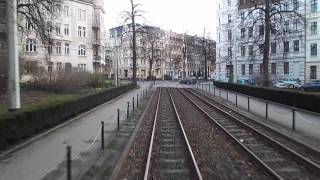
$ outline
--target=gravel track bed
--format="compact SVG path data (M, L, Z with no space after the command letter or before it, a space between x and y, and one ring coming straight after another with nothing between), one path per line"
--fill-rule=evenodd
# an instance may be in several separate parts
M288 179L314 179L315 177L303 167L299 165L296 161L292 160L292 158L278 150L278 149L265 142L261 137L258 137L250 131L238 125L233 119L214 108L208 105L200 100L189 92L184 91L188 97L196 102L196 104L202 108L224 127L240 141L243 140L243 144L247 147L268 165L275 171L280 174L283 178ZM251 139L249 143L247 139Z
M237 146L235 146L221 129L213 123L209 121L205 115L197 109L175 89L170 89L175 102L185 130L201 172L204 179L233 179L237 180L242 179L270 179L270 177L252 163L247 156L243 156L239 151Z
M191 158L188 151L187 146L184 139L177 120L174 109L169 94L165 88L162 88L160 101L155 133L149 173L149 179L179 179L183 180L192 179L197 179L196 173L193 167Z
M255 121L244 116L239 113L228 108L224 106L210 98L209 98L198 91L191 90L193 91L191 92L196 92L196 93L210 102L216 105L222 109L224 110L228 110L230 115L231 114L241 120L241 121L246 123L257 129L261 132L272 138L277 140L280 143L295 151L296 152L312 161L317 164L320 165L320 152L310 148L291 139L277 132L266 127ZM211 96L210 94L204 93L205 94Z
M121 168L120 174L119 175L116 179L122 180L125 179L130 180L132 179L139 180L143 179L144 176L145 164L147 160L148 151L149 145L152 129L153 124L154 116L156 109L158 95L159 90L156 90L153 94L151 98L151 103L149 107L147 107L147 112L143 118L141 125L132 145L130 148L129 153Z

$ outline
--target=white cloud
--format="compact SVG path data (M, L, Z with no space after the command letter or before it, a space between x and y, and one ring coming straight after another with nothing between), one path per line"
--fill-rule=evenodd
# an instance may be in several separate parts
M176 32L181 33L187 32L189 34L203 36L203 29L206 28L211 37L215 38L216 26L216 4L215 0L136 0L136 3L140 3L143 5L139 8L145 11L144 15L146 20L140 20L140 23L147 23L153 25L158 26L164 29L170 30L170 29ZM120 17L121 12L130 9L130 0L104 0L106 13L105 22L107 29L123 24L123 21Z

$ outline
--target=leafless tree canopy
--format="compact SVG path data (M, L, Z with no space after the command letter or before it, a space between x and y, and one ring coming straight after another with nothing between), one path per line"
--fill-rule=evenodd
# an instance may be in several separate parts
M244 8L247 12L246 16L241 15L240 27L251 27L252 29L256 29L254 37L250 42L251 43L256 44L256 49L262 52L263 56L263 66L262 70L263 80L263 86L269 86L269 74L268 70L270 46L271 38L275 37L280 38L285 38L286 33L289 33L285 22L289 19L293 19L301 24L305 23L304 22L303 18L298 9L301 3L299 5L299 0L286 1L276 0L239 0L239 6L240 14ZM259 33L262 29L263 33Z
M19 30L25 32L31 29L33 29L44 45L50 42L50 34L49 29L52 25L47 22L55 18L56 13L61 11L61 7L59 4L64 0L17 0L17 11L19 19L20 20L18 26ZM25 21L28 25L26 27Z

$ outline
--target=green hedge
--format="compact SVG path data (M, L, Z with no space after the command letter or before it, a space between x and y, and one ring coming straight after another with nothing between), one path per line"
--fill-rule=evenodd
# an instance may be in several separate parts
M320 95L315 93L305 92L301 91L284 89L260 87L244 85L214 81L214 84L216 87L231 90L237 92L238 92L251 96L283 104L303 109L311 111L320 113Z
M117 87L108 89L97 93L93 93L86 95L70 100L63 102L59 102L48 104L47 105L31 109L28 109L11 113L6 116L0 117L0 149L3 149L12 144L22 139L29 137L38 133L44 130L57 125L65 121L69 118L78 114L81 112L88 110L103 103L124 93L135 87L134 83Z

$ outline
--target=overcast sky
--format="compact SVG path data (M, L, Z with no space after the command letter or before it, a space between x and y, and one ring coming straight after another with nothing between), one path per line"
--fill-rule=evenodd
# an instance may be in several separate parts
M157 26L166 30L171 30L175 32L182 33L186 32L191 35L203 36L203 29L206 28L208 33L211 38L215 38L215 34L216 20L215 16L216 14L216 0L135 0L136 3L140 3L143 5L139 8L145 11L144 15L145 19L140 19L138 23L144 23L150 25ZM106 28L108 29L119 25L123 23L123 21L120 17L121 12L125 10L130 10L130 0L104 0L106 14L105 19Z

